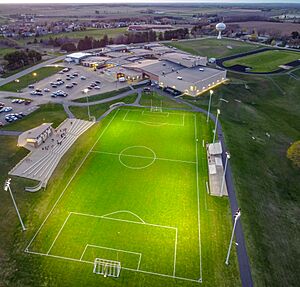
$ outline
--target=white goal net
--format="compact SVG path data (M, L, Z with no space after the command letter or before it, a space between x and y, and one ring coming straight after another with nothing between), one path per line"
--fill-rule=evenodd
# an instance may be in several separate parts
M160 105L158 106L154 106L151 98L151 102L150 111L153 112L162 112L162 100L160 101Z
M94 269L93 271L95 274L99 274L104 276L105 277L109 276L110 277L119 277L121 268L121 263L118 261L109 260L98 258L96 258L94 262Z

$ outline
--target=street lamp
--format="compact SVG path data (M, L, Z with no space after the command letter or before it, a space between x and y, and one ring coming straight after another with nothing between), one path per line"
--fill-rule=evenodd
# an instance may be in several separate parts
M21 217L18 209L14 198L10 187L11 178L9 178L5 181L4 188L5 191L9 191L11 197L15 208L20 222L22 227L22 230L25 231L26 229Z
M217 129L219 114L220 114L220 110L218 108L217 111L217 115L216 119L214 132L213 143L215 143Z
M15 82L18 83L21 81L19 79L15 79Z
M34 76L32 77L36 77L37 75L37 73L35 71L32 75Z
M211 107L211 99L214 92L213 90L210 90L210 95L208 108L207 117L207 124L209 120L210 109Z
M225 182L225 178L227 169L228 161L230 159L230 155L229 152L226 152L226 157L225 166L223 174L222 182L221 186L220 195L222 198L223 194L223 190Z
M89 103L88 99L88 95L89 89L86 88L82 91L85 93L87 102L88 114L89 120L91 116L90 115Z
M241 210L239 207L234 216L234 226L233 226L231 238L228 250L226 259L225 264L228 265L229 265L229 259L232 245L233 239L235 232L237 222L241 215Z

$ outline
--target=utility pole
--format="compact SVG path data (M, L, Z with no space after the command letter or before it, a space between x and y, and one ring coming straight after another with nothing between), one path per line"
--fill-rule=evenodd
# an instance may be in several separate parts
M15 208L20 222L22 227L22 230L25 231L26 229L26 228L23 222L18 209L14 198L10 187L11 178L8 178L5 182L4 186L4 190L7 191L9 191L11 197Z
M220 114L220 110L218 108L217 111L217 115L216 119L214 132L213 143L215 143L217 129L219 114Z
M209 122L209 118L211 105L211 99L214 92L213 90L210 90L210 95L208 108L207 117L207 124Z
M222 198L223 194L223 190L225 182L225 178L227 169L228 161L230 159L230 155L229 152L226 152L226 157L225 166L223 174L222 182L221 186L220 195Z
M236 212L234 218L234 226L233 226L231 238L228 250L226 259L225 264L228 265L229 265L229 260L232 244L235 232L237 222L241 215L241 209L239 208Z

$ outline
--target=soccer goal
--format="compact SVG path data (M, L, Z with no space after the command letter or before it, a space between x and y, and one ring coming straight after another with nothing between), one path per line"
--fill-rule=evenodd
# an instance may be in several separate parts
M98 258L96 258L94 262L94 268L93 273L102 275L105 277L109 276L110 277L119 277L121 268L121 263L118 261L109 260Z
M150 111L153 112L162 112L162 99L160 102L160 106L153 106L153 103L151 98L151 104Z

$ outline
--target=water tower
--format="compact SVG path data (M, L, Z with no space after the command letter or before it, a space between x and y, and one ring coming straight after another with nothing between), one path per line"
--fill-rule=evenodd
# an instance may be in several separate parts
M223 30L224 31L226 29L226 25L223 23L218 23L216 26L216 30L219 32L218 35L217 39L221 39L222 38L221 34Z

